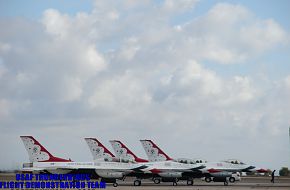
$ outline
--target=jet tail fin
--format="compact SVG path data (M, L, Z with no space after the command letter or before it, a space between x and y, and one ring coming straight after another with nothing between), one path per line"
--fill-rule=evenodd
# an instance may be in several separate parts
M140 140L145 151L148 157L149 161L161 161L174 160L171 158L166 154L151 140Z
M121 159L125 159L132 160L138 162L147 162L149 161L138 157L128 148L120 141L116 140L111 140L110 142L114 150L114 153L115 151L117 157Z
M30 136L20 136L28 153L29 157L29 160L32 162L71 162L70 158L69 160L57 157L54 156L43 147L34 137Z
M108 158L110 159L115 157L102 143L95 138L85 138L85 140L93 156L94 161L95 160L103 158Z

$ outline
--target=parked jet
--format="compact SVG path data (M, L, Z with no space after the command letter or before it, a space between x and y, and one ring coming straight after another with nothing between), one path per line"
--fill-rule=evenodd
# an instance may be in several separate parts
M228 180L231 182L235 182L235 178L236 179L233 175L233 173L240 172L258 172L262 173L267 171L266 170L249 165L243 163L236 160L230 160L219 162L207 162L200 159L193 160L194 163L203 163L206 167L202 169L201 168L202 174L198 173L199 174L195 175L196 178L205 177L205 181L209 182L212 181L219 181L224 182L225 185L228 185ZM147 155L149 160L151 161L172 160L174 160L166 154L151 140L140 140ZM184 163L190 163L192 162L187 159L177 159L177 161Z
M112 154L100 141L95 138L85 138L86 141L89 147L94 158L95 159L101 159L103 158L119 162L123 162L128 163L128 162L135 163L147 161L140 158L139 158L135 155L126 147L126 149L122 149L121 146L118 146L121 150L118 149L117 155L117 157ZM139 179L150 178L154 177L154 175L156 175L149 171L144 171L141 170L130 173L127 176L137 177L137 181L133 183L136 186L141 185L141 180L139 183ZM122 154L123 151L127 153L129 154ZM118 156L118 155L126 155L124 156Z
M244 163L236 159L229 159L224 161L218 162L210 162L206 163L206 167L204 170L205 176L205 180L206 182L217 181L224 182L225 185L227 185L227 181L231 182L232 183L236 181L236 177L233 174L233 173L250 172L264 173L268 171L267 170L250 165Z
M133 159L138 162L147 162L149 163L144 163L148 168L144 169L144 171L146 170L151 172L153 181L157 184L161 182L162 179L162 181L173 182L173 185L177 185L177 180L179 179L183 179L187 180L188 185L192 185L193 183L193 177L202 173L198 170L204 167L204 166L196 164L197 163L187 163L192 165L184 165L186 164L181 162L179 163L172 160L167 154L164 158L166 159L151 159L152 162L148 162L147 160L142 159L138 157L120 141L116 140L111 140L113 141L110 141L115 152L117 157L119 157ZM141 180L143 176L139 176L139 180L138 178L135 183L139 185L141 184ZM166 154L163 152L162 150L163 154Z
M186 173L190 173L197 172L199 168L202 168L206 166L195 165L197 164L192 163L192 165L187 165L180 163L169 161L153 162L149 162L145 160L138 157L120 141L115 140L110 142L112 145L117 157L121 160L129 160L132 162L140 162L147 166L147 168L145 168L141 171L128 174L128 176L136 177L136 180L134 180L134 186L141 186L141 180L145 178L152 178L155 183L160 183L161 179L164 181L168 181L173 182L173 185L177 185L176 180L178 178L185 175ZM111 153L109 153L108 149L103 146L97 139L93 138L87 138L86 141L87 141L91 151L93 154L100 153L99 158L103 156L105 152L114 155ZM193 183L189 178L189 185ZM97 149L101 149L100 151L96 151Z
M63 174L68 173L85 173L94 175L104 181L108 182L112 182L114 186L118 185L115 179L121 179L125 176L133 172L137 172L147 167L141 164L131 163L114 162L104 161L97 160L93 162L74 162L69 159L58 158L54 156L49 152L35 139L31 136L20 136L23 142L28 153L30 162L23 165L23 171L36 172Z

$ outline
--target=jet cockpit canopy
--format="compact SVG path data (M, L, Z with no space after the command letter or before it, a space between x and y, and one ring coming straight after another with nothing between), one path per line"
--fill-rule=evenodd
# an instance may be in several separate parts
M178 158L176 161L180 163L191 164L202 163L206 163L207 161L203 159L197 158L193 159L183 158Z
M223 161L225 162L233 164L237 164L244 165L245 163L237 159L230 159Z
M117 158L113 157L114 158L110 157L105 157L107 158L100 158L93 161L98 162L115 162L130 163L136 163L134 160L121 158Z

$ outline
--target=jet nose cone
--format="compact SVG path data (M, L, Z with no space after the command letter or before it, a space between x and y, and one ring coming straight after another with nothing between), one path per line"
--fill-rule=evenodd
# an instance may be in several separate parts
M249 166L245 168L241 171L246 172L251 172L255 171L255 168L257 167L253 166Z
M256 168L255 166L250 166L246 169L252 170Z

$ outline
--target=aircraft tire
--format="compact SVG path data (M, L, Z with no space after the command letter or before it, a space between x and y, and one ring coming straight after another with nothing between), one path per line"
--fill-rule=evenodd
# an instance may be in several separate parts
M114 182L116 183L113 183L113 186L116 187L118 186L118 183Z
M160 184L161 180L159 178L155 178L154 181L155 184Z
M173 182L173 186L177 186L177 182Z
M230 177L229 180L229 182L234 183L236 181L234 177Z
M206 177L205 180L208 184L209 183L213 180L209 177Z
M134 186L141 186L141 180L135 180L134 182Z
M192 178L191 180L187 180L187 184L188 186L192 186L194 182L193 182Z

